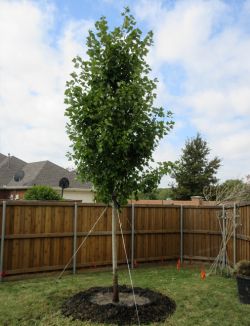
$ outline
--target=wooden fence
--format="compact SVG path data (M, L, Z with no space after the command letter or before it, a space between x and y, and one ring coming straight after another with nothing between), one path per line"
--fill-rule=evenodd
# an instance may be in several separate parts
M74 251L80 246L99 216L103 213L105 206L94 204L83 204L71 202L42 202L9 201L0 203L0 233L1 237L0 264L0 280L6 276L38 272L62 270L72 257ZM123 208L120 215L127 253L131 264L143 262L175 260L192 260L213 261L218 254L222 239L218 216L222 215L222 207L204 207L149 205L129 205ZM85 242L80 248L68 268L74 270L79 268L111 265L112 259L111 240L111 210L109 206ZM241 225L236 228L236 232L228 244L228 257L232 264L241 259L250 259L250 204L236 208L226 208L233 212L232 216L238 215ZM121 232L118 231L118 264L126 263L122 242Z

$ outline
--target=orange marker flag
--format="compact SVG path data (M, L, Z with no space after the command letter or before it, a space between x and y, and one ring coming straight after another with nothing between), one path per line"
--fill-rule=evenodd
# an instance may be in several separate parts
M201 269L201 271L200 276L202 280L205 280L206 276L206 273L204 269Z
M180 259L178 259L176 267L177 267L177 270L180 270L181 266L181 262Z

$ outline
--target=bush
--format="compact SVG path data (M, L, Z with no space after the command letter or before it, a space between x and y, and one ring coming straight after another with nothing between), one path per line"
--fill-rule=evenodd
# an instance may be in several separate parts
M250 277L250 261L246 260L241 260L243 261L238 262L235 269L236 275L239 275L246 276Z
M48 186L38 185L36 186L34 186L28 190L27 191L24 196L24 199L27 200L60 200L61 198L61 196L52 188Z

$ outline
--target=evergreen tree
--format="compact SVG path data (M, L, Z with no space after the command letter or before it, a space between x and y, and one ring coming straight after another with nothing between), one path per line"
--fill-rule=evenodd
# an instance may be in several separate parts
M185 146L182 150L182 155L179 161L176 162L173 169L172 176L175 180L176 184L172 187L173 193L173 198L178 199L189 199L193 196L202 196L204 187L207 187L213 185L218 181L215 175L220 165L221 160L217 157L209 161L208 157L210 150L205 139L204 141L199 133L195 138L189 139L186 142Z

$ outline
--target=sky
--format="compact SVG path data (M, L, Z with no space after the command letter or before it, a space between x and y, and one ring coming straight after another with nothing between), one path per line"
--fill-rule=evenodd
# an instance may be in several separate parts
M180 156L186 140L195 137L198 132L206 140L211 151L210 158L217 156L221 158L222 164L218 171L218 177L222 183L225 179L245 178L250 172L250 4L250 0L127 0L0 0L0 153L13 155L29 162L49 160L64 167L72 167L65 154L70 150L70 144L65 127L66 123L64 98L65 84L73 70L72 60L77 54L86 58L86 38L90 29L94 30L94 23L102 16L106 16L111 30L122 22L120 13L127 4L136 19L139 28L145 33L152 29L154 35L154 45L151 49L147 58L152 70L152 77L158 77L157 104L174 113L175 128L160 143L154 154L155 161L176 161ZM163 178L161 186L168 186L170 178Z

